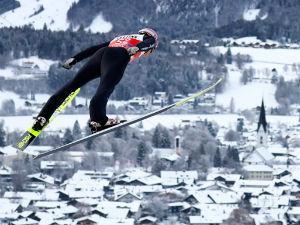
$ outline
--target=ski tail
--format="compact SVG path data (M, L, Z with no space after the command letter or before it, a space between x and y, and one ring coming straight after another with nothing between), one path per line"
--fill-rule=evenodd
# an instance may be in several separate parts
M62 110L66 108L66 107L74 98L79 92L80 90L80 88L79 88L73 92L70 93L70 94L59 107L55 110L54 114L50 117L49 122L48 124L44 126L41 130L37 131L33 129L33 126L32 126L23 134L18 142L11 146L21 151L23 151L27 148L26 147L30 145L33 141L42 131L50 122L60 114Z

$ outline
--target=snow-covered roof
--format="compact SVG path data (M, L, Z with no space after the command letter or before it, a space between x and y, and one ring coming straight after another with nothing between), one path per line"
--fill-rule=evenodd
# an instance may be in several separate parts
M25 153L36 156L37 155L39 154L53 149L53 147L51 146L47 146L35 145L31 145L27 147L24 151Z
M6 198L0 198L0 217L1 219L1 214L9 214L15 212L16 210L20 205L21 204L18 204L10 202L10 200Z
M206 180L208 181L212 181L216 179L217 177L221 177L223 178L227 181L236 181L240 179L241 177L241 175L239 174L223 174L211 173L207 175Z
M258 147L260 148L257 148L246 156L243 161L246 162L255 163L259 163L272 162L270 161L274 160L274 156L272 155L268 149L269 148L262 147Z
M162 184L166 186L170 186L180 184L178 183L184 182L190 184L197 180L198 179L198 175L197 171L161 171L161 176Z
M13 172L11 168L7 166L1 166L0 169L0 176L7 176L12 174Z
M31 219L32 218L24 218L11 222L12 225L38 225L39 223L39 221Z
M140 223L142 223L144 221L149 221L153 223L155 223L157 220L157 218L152 216L145 216L147 217L142 217L137 221Z
M32 179L33 178L46 183L54 185L53 184L55 183L55 179L52 177L46 174L40 173L35 173L37 174L27 175L29 176L27 177Z
M66 169L73 169L74 167L74 162L72 161L41 161L40 166L40 168L45 170L46 169L53 169L57 168Z
M231 188L230 188L224 184L218 181L205 181L207 182L203 182L201 186L197 189L202 190L222 190L224 192L236 192Z
M0 153L1 151L4 155L9 156L16 156L18 154L18 150L10 145L9 146L1 147L0 148Z
M14 199L22 199L38 201L39 200L44 200L57 201L59 198L58 190L52 189L45 189L45 191L41 193L33 192L17 192L9 191L5 192L3 197L5 198Z
M222 218L217 216L218 215L210 216L205 216L201 215L203 216L189 216L189 217L190 224L220 224L224 221L223 220Z
M161 178L155 175L150 175L152 176L143 177L136 180L141 181L139 182L144 183L146 185L156 185L161 184Z
M87 221L91 221L96 224L107 225L134 225L134 219L120 219L104 218L96 214L91 214L93 215L86 216L79 218L75 219L72 225L74 224L75 225L81 223L79 222Z

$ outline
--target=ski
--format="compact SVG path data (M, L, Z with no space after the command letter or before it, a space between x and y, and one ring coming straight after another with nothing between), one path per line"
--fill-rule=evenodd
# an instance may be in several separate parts
M57 117L60 113L74 98L77 95L80 90L80 88L79 88L75 91L70 93L70 94L59 107L55 110L54 114L50 117L49 122L40 130L39 131L33 130L33 125L24 133L16 144L12 145L15 148L21 151L24 151L34 140L42 131L53 119Z
M121 128L124 127L134 124L138 122L154 116L161 113L169 110L179 106L203 94L211 90L212 89L222 81L221 77L219 80L209 87L183 100L152 112L137 118L130 121L124 122L106 129L93 134L87 136L72 142L59 147L40 154L34 157L34 159L36 159L52 154L56 152L63 151L70 148L71 147L84 142L88 140L111 132Z

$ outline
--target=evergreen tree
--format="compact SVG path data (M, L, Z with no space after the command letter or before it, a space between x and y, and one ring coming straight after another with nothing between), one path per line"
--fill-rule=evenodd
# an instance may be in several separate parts
M224 59L224 55L222 54L220 54L217 59L217 62L222 65L224 64L225 60Z
M136 158L137 163L139 166L143 166L143 162L145 158L148 151L146 144L144 141L141 141L138 145L137 150L138 154L137 152L137 160Z
M163 128L162 131L162 133L160 145L161 148L170 148L171 146L170 136L169 131L165 128Z
M237 125L237 132L243 133L241 132L243 132L244 120L243 119L239 119L239 121Z
M152 144L155 148L159 148L160 144L160 138L161 134L160 125L157 125L154 131L154 133L152 137Z
M152 143L155 148L170 148L171 146L170 135L168 130L160 125L161 124L158 124L155 129L152 138Z
M216 137L217 133L215 129L214 130L212 122L207 122L207 125L206 125L209 132L213 137Z
M244 71L243 69L241 80L241 81L245 86L248 82L248 80L249 74L248 76L248 71L246 68Z
M232 55L231 50L232 49L228 48L225 54L226 62L228 64L232 64Z
M76 120L74 124L72 132L73 136L74 139L76 140L81 138L82 137L82 133L78 120Z
M0 123L0 147L4 147L6 145L5 140L6 133L4 129L4 123L2 120Z
M236 162L240 162L239 158L239 154L237 149L235 148L231 148L233 147L228 146L227 155L229 159L231 159Z
M219 148L218 147L215 153L214 160L213 158L213 163L214 167L221 167L222 165L221 156Z
M202 142L199 147L199 151L200 155L205 155L205 150L204 145Z
M67 128L64 134L62 143L65 144L72 142L74 139L70 128Z

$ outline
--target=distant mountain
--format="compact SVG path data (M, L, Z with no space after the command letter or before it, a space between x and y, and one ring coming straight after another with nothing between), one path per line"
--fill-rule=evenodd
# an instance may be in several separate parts
M259 0L204 0L200 1L178 0L149 0L145 1L133 0L100 0L80 0L73 5L68 12L68 19L73 26L78 26L89 27L93 22L97 15L101 14L105 20L110 22L113 26L112 31L117 33L124 32L134 32L138 28L148 26L157 29L161 35L176 39L193 38L197 39L201 36L206 35L213 35L222 36L221 32L225 32L226 36L230 36L241 37L245 35L250 36L260 36L264 38L274 39L284 41L282 38L289 39L295 42L299 42L299 17L300 1L288 0L273 0L269 1ZM235 29L230 29L232 25ZM251 30L246 30L251 26Z
M181 0L149 0L145 1L135 0L62 0L58 0L56 5L52 1L38 0L0 0L0 27L7 26L21 26L26 24L30 24L36 29L42 29L45 24L50 30L66 30L69 28L77 30L80 27L93 32L110 32L114 34L119 33L136 32L137 29L144 27L151 27L155 29L160 33L160 37L164 36L170 39L182 39L189 38L198 39L204 36L231 37L258 36L263 39L265 38L283 41L299 42L299 21L300 1L290 0L272 0L268 1L260 0L203 0L199 1Z

